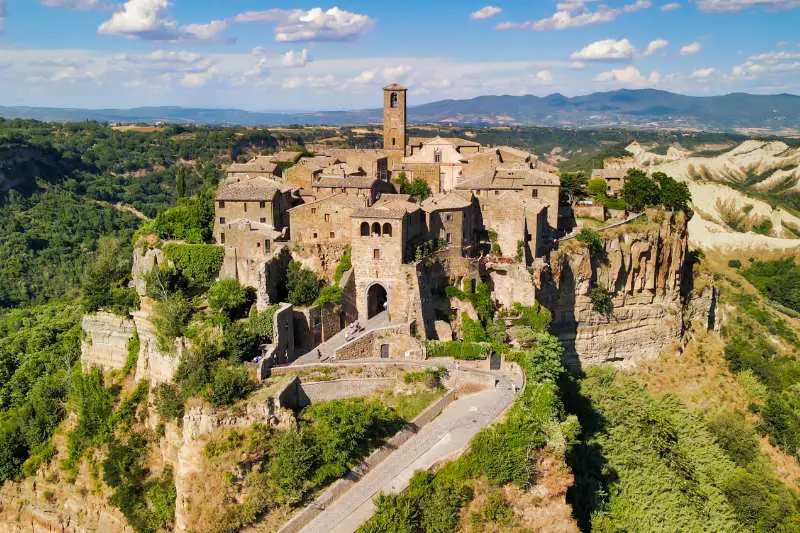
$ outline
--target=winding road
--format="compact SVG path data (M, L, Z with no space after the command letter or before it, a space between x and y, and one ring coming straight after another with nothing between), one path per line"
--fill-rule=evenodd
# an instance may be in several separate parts
M513 403L515 397L510 384L515 383L518 389L522 385L520 376L513 374L497 373L498 385L457 399L440 415L399 447L392 454L366 474L345 493L331 504L302 529L302 533L352 533L372 516L375 510L374 497L380 493L398 493L406 488L414 472L421 469L428 469L441 462L459 456L467 447L472 438L484 427L492 423Z

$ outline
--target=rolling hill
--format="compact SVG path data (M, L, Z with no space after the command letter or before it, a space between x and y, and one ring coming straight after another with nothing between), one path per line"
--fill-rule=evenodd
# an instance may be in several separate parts
M419 123L447 123L501 125L529 125L573 127L623 126L657 128L689 128L726 130L759 128L774 131L800 129L800 96L787 94L755 95L742 93L705 97L688 96L659 90L646 89L642 90L621 90L571 97L557 94L541 97L531 95L519 96L484 96L463 100L445 100L423 104L409 108L409 120ZM237 109L188 108L172 106L123 109L89 109L34 107L0 107L0 116L8 118L29 118L57 122L92 120L107 122L156 122L276 126L290 124L335 125L378 123L383 119L380 109L349 110L299 113L272 113L254 112Z

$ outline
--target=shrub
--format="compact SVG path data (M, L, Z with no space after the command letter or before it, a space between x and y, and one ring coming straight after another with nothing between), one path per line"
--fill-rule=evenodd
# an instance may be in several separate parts
M472 319L467 313L462 313L461 318L463 333L463 340L467 343L487 342L488 340L486 333L480 322Z
M313 271L305 268L297 261L290 261L287 272L287 281L288 299L290 303L299 306L307 306L312 305L319 295L322 284Z
M410 372L403 376L404 383L408 384L417 383L421 383L428 388L433 389L441 387L441 379L446 370L436 367L438 368L428 368L420 371Z
M212 232L214 213L213 204L211 198L204 197L180 198L177 205L158 214L152 224L151 228L161 239L180 240L195 244L203 243L210 240Z
M334 273L334 282L335 286L339 286L343 275L349 270L352 269L352 250L350 246L346 246Z
M532 306L524 306L517 302L512 307L512 313L521 317L518 323L529 327L536 332L547 332L552 318L552 313L546 308L537 303Z
M604 239L595 231L589 228L583 228L577 236L577 240L585 244L589 251L591 258L595 260L604 260L606 256L605 245Z
M214 374L209 387L204 394L205 399L217 406L230 405L247 396L255 389L255 385L244 368L231 366L231 365L220 363Z
M183 417L184 411L184 400L178 387L171 383L160 383L154 390L154 402L156 410L161 417L166 420L179 420Z
M586 186L586 190L589 195L596 197L601 197L607 195L608 186L607 182L601 178L596 178L589 180Z
M273 320L279 305L273 305L262 311L258 311L252 308L248 321L250 329L258 335L261 343L267 343L272 342L274 333L273 330L274 325Z
M127 286L131 267L130 250L122 247L116 239L108 238L99 240L97 256L87 268L82 285L82 302L87 312L93 312L103 309L122 315L126 315L139 304L139 298L135 290Z
M230 359L236 361L249 361L260 353L259 348L264 339L253 329L248 321L236 321L224 328L222 344L224 354Z
M514 515L513 511L509 505L505 500L503 494L500 490L492 490L486 497L485 501L481 509L481 515L486 521L503 525L511 521Z
M397 180L398 188L401 194L408 194L420 201L424 200L431 196L432 192L427 182L420 178L416 178L410 183L404 172L401 172Z
M222 313L231 319L243 318L252 305L255 301L255 290L251 287L244 287L236 280L230 279L216 281L210 288L208 292L208 300L210 307L214 310Z
M68 468L74 468L84 452L89 446L102 442L110 436L112 428L110 420L114 409L114 397L110 391L104 387L103 379L99 370L95 368L87 375L82 375L78 367L73 375L69 401L77 413L77 424L68 437L68 456L64 466Z
M739 269L743 266L740 260L736 259L732 260L728 260L728 266L732 268Z
M318 451L306 433L293 430L279 432L276 436L274 444L275 453L270 459L268 467L270 475L281 492L281 500L290 503L298 501L311 484L310 482L318 456Z
M140 339L137 331L135 330L131 338L128 343L126 360L123 369L123 374L126 375L130 374L137 365L140 348Z
M691 200L691 194L686 183L679 182L663 173L657 172L653 174L653 179L659 184L659 200L661 204L668 209L675 210L688 211L689 207L688 205Z
M589 294L593 310L598 313L608 318L609 318L613 315L614 307L612 296L608 290L600 286L596 286L591 289Z
M179 292L184 293L189 287L188 281L174 266L168 265L159 265L145 275L146 289L146 293L148 297L158 300L164 300L171 294Z
M427 349L427 355L430 357L452 357L458 360L484 360L488 358L492 351L492 346L488 343L471 343L460 341L427 341L426 345Z
M743 273L746 279L752 283L757 289L771 299L795 311L800 311L800 265L796 264L793 256L773 261L754 261Z
M190 303L181 293L174 293L155 303L152 321L156 330L156 335L159 347L163 352L172 352L174 348L174 343L175 339L183 335L185 327L189 320L192 310Z
M711 418L707 424L716 441L731 459L738 465L744 467L752 463L758 456L759 444L755 432L747 423L741 414L732 412L720 412Z
M342 289L340 287L331 285L323 287L313 304L315 306L319 305L332 304L337 305L341 304L343 293Z
M224 259L224 248L220 246L203 244L175 244L171 243L163 246L163 251L166 256L189 282L194 286L203 288L207 287L215 280L218 275Z

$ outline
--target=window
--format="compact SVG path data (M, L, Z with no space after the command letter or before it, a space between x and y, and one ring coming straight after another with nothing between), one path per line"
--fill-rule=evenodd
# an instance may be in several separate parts
M221 244L225 244L226 240L225 235L225 233L221 233L220 236L220 242Z
M398 106L398 94L396 93L391 93L390 98L390 107L393 108L397 108Z
M381 250L379 249L374 249L373 252L373 259L376 260L380 260L381 258Z
M219 222L221 225L226 223L226 221L225 217L220 217L219 220Z
M452 234L448 233L446 235L446 240L447 244L452 244Z
M335 239L335 232L330 232L329 234L329 238L331 239Z
M270 251L271 249L271 241L269 240L265 240L264 243L264 247L265 251Z
M381 226L379 222L374 222L372 225L372 235L375 236L380 236L381 234Z
M317 210L316 208L311 208L311 212L312 216L314 214L316 214Z
M218 203L218 207L221 208L225 208L225 202L223 201L219 201Z
M243 202L244 211L246 214L247 210L247 202Z
M396 138L392 138L392 146L396 146Z
M260 223L266 223L266 220L268 220L264 217L262 217L259 219Z
M318 238L318 233L316 232L313 233L313 238L316 239Z
M370 228L369 223L365 222L364 221L361 225L360 232L361 236L369 236L370 232Z
M324 216L324 220L327 224L328 223L331 221L331 215L329 214L325 214Z
M260 248L261 247L261 243L259 242L257 242L256 245L257 248Z
M435 150L434 151L434 162L437 163L441 163L442 159L442 155L441 150L437 149Z
M532 192L532 197L534 198L538 198L539 194L537 193L539 193L538 189L533 189Z
M263 209L266 207L266 202L264 201L260 201L260 208Z
M391 224L387 222L383 224L383 235L391 237L392 235L393 230Z
M495 190L494 193L495 196L497 196L501 193L500 192L499 190Z
M445 221L448 222L452 222L453 216L451 213L449 213L445 215Z

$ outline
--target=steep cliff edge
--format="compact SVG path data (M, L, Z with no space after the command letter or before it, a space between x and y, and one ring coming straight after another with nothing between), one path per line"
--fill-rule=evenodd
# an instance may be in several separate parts
M625 367L656 356L669 346L680 341L686 328L684 312L691 298L687 285L692 273L687 264L688 254L686 218L682 212L674 214L652 211L646 221L639 221L600 233L602 246L592 254L588 246L577 239L562 242L560 248L552 254L550 262L539 269L540 300L553 311L553 328L565 346L568 363L574 365L613 362ZM708 321L709 307L713 307L714 298L707 293L692 304L692 320ZM612 303L614 308L601 313L603 299Z

